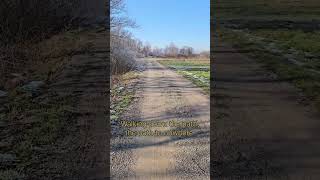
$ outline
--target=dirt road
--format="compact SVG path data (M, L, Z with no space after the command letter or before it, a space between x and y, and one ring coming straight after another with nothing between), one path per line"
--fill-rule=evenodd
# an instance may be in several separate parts
M289 177L289 179L319 179L320 175L320 135L319 130L320 122L316 112L311 106L301 104L301 95L298 90L284 80L279 79L274 75L265 71L255 60L247 58L245 54L239 53L234 49L220 43L214 50L215 74L215 88L214 93L215 105L213 106L216 125L211 137L217 138L215 145L215 154L212 160L214 164L212 169L217 177L245 176L249 179L256 177L268 177L276 179L283 177Z
M123 117L123 120L141 121L148 122L167 122L171 120L176 120L177 122L198 121L200 127L196 128L192 128L192 135L180 137L174 136L139 136L133 137L123 136L124 132L119 133L119 125L113 125L112 129L118 128L118 133L114 132L111 141L111 169L112 179L140 179L144 180L159 179L209 179L209 163L210 141L209 139L210 117L209 97L203 93L203 91L181 76L152 60L145 60L146 68L138 86L137 96L138 100ZM185 128L173 127L168 126L166 127L154 127L150 129L165 132L176 130L182 130ZM129 130L141 130L141 127L137 127Z

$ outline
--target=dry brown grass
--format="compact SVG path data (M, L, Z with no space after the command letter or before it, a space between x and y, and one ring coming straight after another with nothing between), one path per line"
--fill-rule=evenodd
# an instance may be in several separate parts
M1 49L0 54L1 54L0 59L1 64L0 73L0 87L5 85L6 81L10 78L12 73L23 74L26 78L40 80L51 81L55 76L64 66L64 64L70 60L71 56L79 52L87 51L90 47L90 43L86 40L90 32L86 31L75 30L73 31L63 32L59 34L55 35L50 38L37 43L31 41L6 47Z
M65 52L69 49L67 45L55 44L43 44L43 46L39 45L39 42L75 25L82 20L75 18L73 14L78 7L79 9L79 0L30 0L26 1L22 0L2 0L0 3L0 88L4 85L5 81L9 78L11 73L19 73L23 74L26 67L34 62L38 62L45 57L45 56L42 50L45 46L56 55L56 48L66 48Z

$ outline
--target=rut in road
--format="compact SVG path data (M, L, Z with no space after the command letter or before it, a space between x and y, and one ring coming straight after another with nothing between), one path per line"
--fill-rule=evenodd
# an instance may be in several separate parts
M246 176L252 178L256 176L269 177L291 177L288 179L299 179L312 178L319 179L320 175L320 135L319 130L320 122L315 110L310 106L306 106L299 103L301 96L296 88L284 80L279 79L274 75L264 70L262 66L253 59L248 58L245 54L238 53L236 50L220 42L214 49L215 77L214 101L215 103L213 108L216 125L212 130L213 134L218 140L214 146L215 151L214 162L219 162L219 164L215 164L212 169L215 173L215 176L223 177L238 176ZM234 157L234 161L230 161L230 157Z
M144 121L168 121L172 120L185 121L198 120L200 127L192 130L193 132L192 136L181 137L169 136L165 136L155 137L151 136L137 137L130 137L113 135L111 142L112 147L111 152L111 170L112 178L117 179L209 179L210 145L209 135L210 123L209 121L210 117L209 97L203 93L201 89L195 86L189 81L172 71L162 66L158 63L152 60L146 60L146 69L143 73L143 77L141 78L137 94L140 100L134 106L127 114L131 120ZM158 127L151 130L164 131L177 130L180 128L174 127ZM130 130L138 130L138 128Z

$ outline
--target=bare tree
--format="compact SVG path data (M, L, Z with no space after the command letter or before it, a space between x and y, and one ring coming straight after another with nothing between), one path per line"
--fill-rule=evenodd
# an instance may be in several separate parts
M160 57L164 56L163 55L163 50L157 47L154 47L152 51L153 56Z
M149 56L151 54L152 48L149 42L146 42L143 48L143 53L145 57Z
M121 29L128 27L136 27L136 23L130 19L130 18L125 15L125 1L123 0L110 0L110 11L111 9L110 16L110 25L111 29L117 28L123 28Z
M135 57L137 57L137 53L141 50L142 46L141 42L136 40L128 30L128 28L132 28L136 27L135 22L130 19L130 18L126 16L125 12L125 0L110 0L110 10L111 8L110 17L110 25L111 29L110 36L110 44L111 60L111 64L112 74L117 74L124 73L131 70L135 67Z
M181 48L180 51L180 55L182 55L186 57L188 57L192 56L194 51L192 47L185 46Z
M175 57L177 56L179 52L179 48L173 43L169 43L171 44L165 48L165 55L171 57Z
M142 41L138 40L137 41L137 45L136 43L138 52L139 53L143 54L142 53L143 49L143 45Z

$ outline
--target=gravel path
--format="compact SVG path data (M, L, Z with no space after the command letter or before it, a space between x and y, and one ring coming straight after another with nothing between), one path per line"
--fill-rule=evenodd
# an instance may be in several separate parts
M210 160L209 156L210 148L209 132L210 126L210 117L209 97L203 93L203 91L181 76L152 60L146 60L146 68L140 81L137 92L138 102L133 105L124 117L129 118L123 120L128 120L148 122L168 122L171 120L178 122L185 122L198 121L199 127L189 128L173 127L169 126L165 127L154 127L148 128L152 131L170 132L176 130L191 130L192 134L188 136L137 136L131 137L120 135L113 134L111 141L111 173L113 179L209 179L209 164ZM141 130L145 130L140 127L130 128L131 131Z

